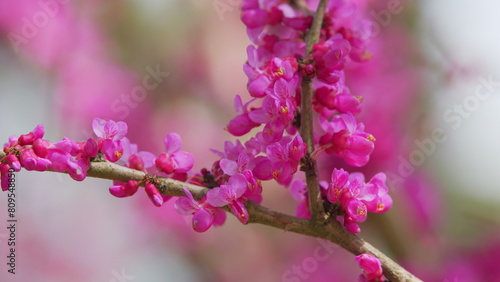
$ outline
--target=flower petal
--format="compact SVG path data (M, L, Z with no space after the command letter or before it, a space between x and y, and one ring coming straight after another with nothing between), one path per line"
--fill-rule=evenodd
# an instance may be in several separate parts
M171 154L180 150L182 145L182 141L180 135L174 132L172 132L167 135L164 140L165 150L166 148L166 153L170 155Z

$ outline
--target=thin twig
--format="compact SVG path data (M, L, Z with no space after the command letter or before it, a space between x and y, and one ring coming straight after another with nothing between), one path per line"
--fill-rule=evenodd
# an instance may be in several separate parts
M301 84L301 117L300 134L302 138L307 145L307 155L303 161L303 169L306 175L306 181L308 190L309 206L311 212L311 216L314 221L324 220L325 214L322 202L318 177L316 160L310 157L314 149L312 114L312 99L314 91L312 79L303 76ZM306 41L307 47L306 58L311 53L313 45L318 42L325 11L328 0L321 0L316 11L311 28L309 30L306 35Z

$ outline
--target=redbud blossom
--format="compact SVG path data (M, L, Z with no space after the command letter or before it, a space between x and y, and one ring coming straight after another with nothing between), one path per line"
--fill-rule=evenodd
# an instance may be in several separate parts
M365 253L355 257L355 259L358 263L360 268L364 271L360 278L361 281L368 281L373 282L382 281L383 272L380 261L372 255Z

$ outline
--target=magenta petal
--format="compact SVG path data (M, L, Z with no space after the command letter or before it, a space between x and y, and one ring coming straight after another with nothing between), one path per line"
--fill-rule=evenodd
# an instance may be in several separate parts
M156 168L161 171L167 174L170 174L174 172L176 167L176 165L172 159L166 153L162 153L156 158L155 163Z
M20 171L21 167L21 163L20 163L18 158L14 155L13 154L9 154L8 156L7 154L6 160L10 167L16 171Z
M122 121L118 121L117 123L116 121L116 132L114 137L113 140L120 140L126 136L128 132L128 127L126 123Z
M296 216L302 218L308 219L311 218L311 214L309 208L308 202L308 198L307 197L299 203L296 209L295 217Z
M303 157L304 157L307 151L307 145L303 141L300 135L297 135L292 141L289 145L289 151L288 153L290 158L296 161L298 161Z
M194 157L189 153L187 153L183 151L179 151L171 155L171 158L175 161L176 165L175 172L178 173L185 173L189 171L193 167L194 163Z
M248 115L250 120L256 123L261 124L267 123L271 120L269 118L264 111L265 110L259 109L258 110L250 111Z
M334 99L335 107L338 111L342 113L351 112L351 113L356 115L357 114L361 111L361 102L355 97L349 94L345 94L341 93L343 94L336 95Z
M190 215L194 213L199 209L199 205L197 203L186 197L179 197L176 201L174 205L175 208L178 213L184 215Z
M138 156L142 159L144 164L144 168L149 168L153 166L154 166L155 159L156 157L153 153L145 151L140 151L142 152L138 152L137 155Z
M163 197L159 194L158 194L151 196L151 200L156 207L161 207L163 205L164 201Z
M266 157L262 156L258 156L255 160L255 166L253 170L252 171L255 177L260 180L269 180L273 178L272 173L272 162Z
M223 210L219 209L215 209L214 219L213 224L216 226L220 226L224 224L226 219L226 212Z
M240 115L245 113L246 112L240 95L236 95L234 99L234 105L236 113Z
M224 173L228 175L234 175L236 172L237 174L238 166L238 165L236 161L233 161L225 158L220 160L219 164Z
M84 145L84 150L86 154L90 157L96 157L98 153L98 148L97 143L94 139L90 138L89 138Z
M69 166L68 173L70 176L72 178L77 181L83 181L86 177L87 173L87 169L86 169L78 164L73 162L69 162Z
M40 125L37 125L33 131L32 130L34 140L41 139L39 138L43 138L45 132L44 130L44 126L42 124L38 124Z
M274 91L270 93L270 96L278 100L283 100L291 97L294 95L295 91L285 79L281 78L280 78L275 82L274 87Z
M382 193L386 193L388 192L388 188L386 184L387 177L386 177L385 173L381 172L379 173L378 173L374 176L371 179L368 183L371 184L375 185L378 189L379 193L378 191L379 196Z
M239 169L239 171L243 171L242 172L246 170L253 169L254 165L253 160L253 155L247 154L240 154L238 157L238 161L237 161Z
M182 145L182 141L180 135L176 133L172 132L167 135L164 140L164 143L166 151L167 154L171 154L180 150Z
M53 143L54 147L66 153L71 153L73 150L73 143L70 141L66 139L66 140L59 141L55 143Z
M110 187L109 188L109 192L114 196L120 198L126 197L128 196L123 185L114 185Z
M334 129L332 123L327 120L327 119L322 116L320 116L318 117L319 123L320 125L323 130L328 133L333 133L334 131Z
M56 149L51 149L53 150L49 150L48 158L51 163L50 169L54 171L60 172L64 172L68 170L69 154L68 154Z
M347 114L342 114L334 116L332 120L332 125L334 129L334 132L338 132L342 130L346 130L350 133L354 133L356 129L357 125L355 118L352 114L353 113L345 113Z
M233 201L229 206L231 210L237 218L238 220L244 224L246 224L248 221L249 217L248 212L244 206L244 205L242 202L238 201Z
M269 79L266 75L259 75L255 80L249 81L248 86L248 90L252 97L262 97L266 96L266 92L267 88L271 85L271 81Z
M9 183L8 179L9 181L8 173L2 173L1 178L1 185L2 191L7 191L9 188Z
M370 184L366 184L362 190L360 192L357 197L357 199L362 201L366 203L372 201L376 199L378 191L378 188L374 185Z
M214 188L208 191L206 195L208 203L213 206L216 207L221 207L227 205L229 202L223 199L220 194L221 187L216 187L218 188Z
M373 255L367 254L366 253L355 257L355 259L358 263L360 267L363 271L366 279L370 280L371 281L378 278L382 276L383 272L380 261L375 257Z
M111 162L115 162L119 160L121 157L123 153L123 147L121 143L121 141L117 140L118 141L114 141L110 139L104 139L103 141L100 149L102 153L104 153L105 156L107 160Z
M236 199L241 197L244 194L248 187L248 183L245 176L243 174L239 173L232 176L231 177L228 182L227 186L231 187L232 190Z
M286 153L284 148L283 147L280 143L275 143L275 144L267 146L266 151L266 153L268 157L271 161L276 162L283 163L287 161L288 159L287 153Z
M370 202L366 204L368 209L370 212L379 213L383 213L389 210L392 206L393 202L392 198L389 194L385 194L383 195L378 197L373 201Z
M150 183L146 183L145 187L145 191L148 196L152 202L156 207L161 207L163 204L163 199L157 188L152 184Z
M296 171L296 167L294 167L294 165L288 162L281 167L281 168L277 176L276 181L280 184L286 186L290 185L290 181L291 182L293 177L293 173Z
M369 160L369 156L367 155L360 155L362 156L353 153L347 150L343 156L344 159L349 165L357 167L361 167L367 164Z
M347 214L355 221L359 222L363 222L367 217L367 209L366 205L362 202L356 199L351 199L348 203L346 209Z
M290 194L291 192L293 198L297 201L303 201L306 197L307 188L306 183L302 180L295 179L291 184L290 189Z
M249 114L244 113L244 114L239 115L232 119L228 124L226 128L229 133L235 136L242 136L246 134L251 131L254 127L258 126L259 124L254 122L249 118Z
M350 141L350 151L357 155L364 156L371 154L374 149L374 143L364 137L360 136L352 136L349 141Z
M37 161L36 165L34 169L34 170L39 171L44 171L48 170L51 164L51 162L49 160L41 158L40 157Z
M198 232L204 232L208 230L211 226L214 220L214 218L211 212L204 208L200 209L194 213L192 220L192 225L194 230Z
M232 186L227 185L221 185L220 188L219 192L219 196L224 202L229 203L232 201L236 200L238 197L236 197L235 193Z
M95 117L92 122L92 126L93 130L97 137L102 138L102 139L106 138L106 135L104 131L104 126L106 125L106 121L102 119Z
M347 215L345 215L344 218L344 227L350 232L354 234L356 234L360 232L360 229L358 225Z
M48 140L41 139L37 139L33 144L32 148L36 155L42 158L46 158L48 153L48 147L52 145Z
M349 173L348 173L341 168L342 169L334 169L331 176L332 185L334 185L340 187L345 187L349 178Z
M267 12L261 9L252 9L250 10L245 10L242 12L241 19L244 24L249 28L257 28L266 25L267 21Z

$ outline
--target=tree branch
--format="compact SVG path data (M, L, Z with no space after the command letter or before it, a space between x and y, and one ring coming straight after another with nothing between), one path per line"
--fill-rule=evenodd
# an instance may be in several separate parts
M304 164L303 169L306 175L306 181L308 190L309 206L312 219L317 221L324 220L325 214L321 198L316 161L310 157L314 149L312 114L312 99L314 92L312 79L304 76L301 83L301 115L300 134L302 138L307 145L307 155L303 161ZM311 28L308 31L306 35L306 45L307 43L306 58L310 55L313 45L318 42L325 11L328 0L321 0L316 11Z

